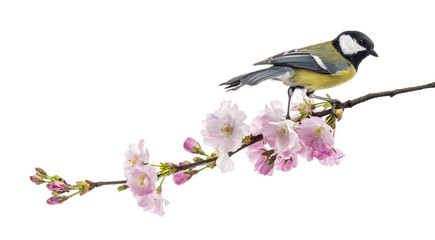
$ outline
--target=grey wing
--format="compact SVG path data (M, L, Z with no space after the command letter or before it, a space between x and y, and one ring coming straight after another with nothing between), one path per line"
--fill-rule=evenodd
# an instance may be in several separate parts
M319 57L312 54L309 51L296 49L278 54L267 59L263 61L258 62L253 65L271 64L277 66L286 66L305 69L313 71L320 73L330 74L331 73Z

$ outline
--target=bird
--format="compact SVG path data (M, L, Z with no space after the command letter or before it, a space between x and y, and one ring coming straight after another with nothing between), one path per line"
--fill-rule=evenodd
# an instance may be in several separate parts
M318 96L313 93L317 90L326 89L338 86L348 81L354 77L361 62L369 55L378 57L377 53L374 49L374 42L365 34L358 31L344 31L331 41L329 41L283 52L256 63L253 65L273 65L268 68L247 73L233 78L220 84L220 86L225 85L225 89L228 91L236 90L245 85L253 86L270 79L280 81L289 87L287 92L288 96L288 103L286 119L290 119L289 113L291 98L296 89L305 89L308 97L323 100L331 103L332 114L335 113L335 105L339 100Z

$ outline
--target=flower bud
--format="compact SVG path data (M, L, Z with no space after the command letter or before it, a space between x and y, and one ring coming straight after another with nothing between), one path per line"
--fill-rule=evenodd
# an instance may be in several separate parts
M30 176L29 179L34 183L38 185L45 183L45 181L39 176Z
M62 182L52 182L54 183L49 183L46 185L48 189L48 190L53 191L69 191L71 188L69 186Z
M192 153L205 155L204 151L201 148L200 144L194 139L189 137L189 138L186 139L183 145L184 149L187 151Z
M181 172L177 172L173 174L173 180L176 185L180 185L183 184L192 178L193 175L197 174L198 171L196 170L189 170L187 171Z
M60 204L64 202L68 199L68 197L63 195L56 195L58 196L54 196L50 198L47 201L46 200L47 204L51 205L55 205Z
M47 173L41 168L35 168L36 173L44 176L47 176Z
M183 184L188 181L191 177L192 176L185 173L180 171L181 172L174 173L173 176L173 180L176 185L180 185Z

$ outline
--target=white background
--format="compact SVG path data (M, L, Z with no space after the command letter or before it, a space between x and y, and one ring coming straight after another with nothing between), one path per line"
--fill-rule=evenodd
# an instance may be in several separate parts
M248 124L272 99L286 104L286 88L281 83L269 81L255 87L245 87L236 92L226 93L218 84L240 74L261 68L251 64L280 52L333 39L344 30L359 30L371 36L380 58L369 57L361 64L357 75L352 81L333 89L318 91L319 95L329 94L344 101L369 93L433 82L434 30L435 18L431 1L373 1L218 1L211 3L204 1L16 1L1 1L0 9L0 147L2 195L1 202L2 235L15 234L8 239L174 239L288 239L434 239L435 211L434 183L435 179L433 89L370 101L346 110L336 132L336 146L346 154L340 166L326 167L317 162L300 161L299 167L286 173L277 172L270 178L255 173L244 152L234 155L236 170L223 175L217 170L206 170L184 185L176 187L170 178L164 185L163 196L170 201L164 218L141 210L129 191L118 193L115 186L101 187L82 197L75 197L58 206L48 206L45 202L50 195L45 187L32 184L27 178L34 173L33 167L42 167L50 174L59 174L69 182L87 179L95 181L122 180L124 153L128 145L144 138L151 155L151 162L179 162L193 157L182 149L183 140L190 136L202 141L200 133L206 114L217 109L222 100L233 100L248 116Z

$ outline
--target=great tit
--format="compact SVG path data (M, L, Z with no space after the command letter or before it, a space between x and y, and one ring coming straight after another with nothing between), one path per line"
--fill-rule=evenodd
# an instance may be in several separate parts
M374 43L368 36L361 32L357 31L345 31L337 36L334 40L284 52L273 56L254 64L259 65L269 64L273 66L268 68L244 74L231 79L219 85L227 85L225 89L230 90L236 90L245 85L256 85L261 82L270 79L280 81L289 86L288 93L289 98L286 118L290 119L289 113L290 101L294 91L298 88L307 90L307 96L327 101L331 103L333 112L337 100L326 98L314 95L314 91L318 89L325 89L337 86L351 79L356 74L359 65L363 59L370 55L378 57L378 55L374 49Z

